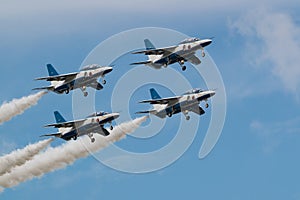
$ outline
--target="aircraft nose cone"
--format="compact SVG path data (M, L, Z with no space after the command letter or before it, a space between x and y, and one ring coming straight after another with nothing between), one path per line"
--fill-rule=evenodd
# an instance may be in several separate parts
M212 40L210 39L208 39L206 40L202 43L203 48L204 47L210 45L212 42Z
M115 119L117 118L121 115L118 113L113 113L114 120Z
M111 67L107 67L105 71L105 73L108 73L112 71L114 69Z
M215 95L217 93L214 91L210 91L210 95L211 97Z

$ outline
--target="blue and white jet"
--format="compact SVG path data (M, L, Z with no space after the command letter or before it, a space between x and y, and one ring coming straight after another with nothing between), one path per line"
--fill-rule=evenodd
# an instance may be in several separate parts
M190 62L193 64L197 65L201 63L200 59L195 55L198 50L202 50L202 57L205 57L204 47L208 46L212 41L212 39L187 38L178 44L173 46L160 48L155 48L153 44L151 43L149 39L145 39L144 42L147 50L132 52L132 54L144 54L148 56L148 60L140 62L130 63L133 65L145 64L146 65L158 69L162 68L162 66L166 67L174 63L179 63L183 71L186 70L185 62Z
M65 140L69 140L72 139L76 140L78 136L88 135L91 140L92 144L95 140L94 136L93 138L93 133L97 133L103 135L103 136L107 136L111 133L103 126L107 123L110 123L110 130L113 130L112 121L117 118L119 117L119 113L96 112L88 116L84 119L82 119L71 121L66 121L61 114L57 111L55 111L54 114L56 121L56 123L47 125L44 127L53 127L58 128L58 132L53 134L49 134L43 135L41 136L53 136L61 138Z
M153 105L153 109L152 110L144 111L137 112L137 114L147 113L148 114L152 114L161 118L165 118L166 116L170 117L174 114L176 114L182 112L185 116L187 121L191 118L188 114L190 111L195 113L199 115L203 115L205 112L199 105L200 101L205 101L206 103L205 107L208 108L209 106L207 102L207 100L211 97L215 95L215 91L211 90L206 90L206 91L199 89L193 89L188 91L182 95L180 96L171 97L167 98L161 98L160 96L154 88L150 89L151 100L144 100L138 103L149 103Z
M44 80L52 82L50 86L38 88L34 88L33 90L45 90L52 91L59 94L65 93L68 94L72 90L80 88L84 95L84 96L88 96L88 92L86 90L87 87L91 87L97 90L103 89L103 86L97 81L100 76L102 79L102 83L106 85L106 80L104 79L105 75L112 71L114 69L109 66L102 66L95 64L88 65L82 68L79 72L75 72L66 74L59 74L51 64L47 64L47 68L49 76L47 77L36 78L35 80Z

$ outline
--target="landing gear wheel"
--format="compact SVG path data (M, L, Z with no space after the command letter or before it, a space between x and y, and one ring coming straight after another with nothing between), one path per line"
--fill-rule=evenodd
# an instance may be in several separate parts
M202 57L205 57L205 52L203 51L202 53Z
M182 66L182 71L185 71L186 70L186 66Z
M168 113L168 115L167 113L168 117L172 117L172 113Z
M205 106L207 109L209 106L209 104L207 102Z
M88 92L84 92L84 95L85 97L88 96Z
M113 130L113 126L111 124L110 129L111 130Z
M68 94L69 92L69 90L65 90L65 94Z
M102 83L105 84L106 84L106 80L102 80Z
M94 143L95 142L95 138L91 138L91 142Z
M74 135L73 140L77 140L77 136L75 136Z
M190 120L190 116L186 116L186 120Z

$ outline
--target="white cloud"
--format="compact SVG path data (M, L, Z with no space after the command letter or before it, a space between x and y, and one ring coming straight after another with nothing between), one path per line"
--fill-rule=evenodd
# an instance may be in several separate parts
M245 38L246 48L246 53L249 54L249 60L250 64L252 60L256 61L251 65L258 67L262 67L278 78L282 83L285 89L297 96L300 90L300 49L300 27L289 14L285 13L269 11L263 8L256 9L249 12L231 24L231 27Z
M264 153L270 153L274 151L283 142L288 138L294 135L295 134L300 134L300 119L298 116L297 118L289 119L285 121L273 122L264 122L257 120L253 120L250 124L250 128L252 132L253 132L262 140L263 144L263 149Z

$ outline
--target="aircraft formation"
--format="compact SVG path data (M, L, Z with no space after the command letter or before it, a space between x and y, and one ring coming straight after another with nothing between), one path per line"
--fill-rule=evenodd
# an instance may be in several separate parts
M59 94L68 94L71 90L80 89L84 96L88 96L87 87L93 88L101 91L106 83L105 76L114 70L112 66L102 66L98 64L91 64L84 67L78 72L74 72L65 74L59 74L52 64L47 64L48 76L34 79L37 80L43 80L51 82L49 86L35 88L32 90L44 90L53 92ZM212 39L187 38L176 45L156 49L149 39L144 40L145 46L145 50L132 52L132 54L143 54L148 56L148 60L139 62L131 63L131 65L145 65L157 69L176 63L180 65L182 72L186 70L185 62L189 62L196 65L200 64L201 60L196 56L196 52L200 50L202 57L205 57L204 47L212 43ZM202 100L206 102L206 108L208 108L207 100L215 94L215 90L202 90L198 88L189 90L181 95L167 98L161 98L157 91L153 87L150 90L151 99L139 101L142 103L148 103L153 105L153 109L145 111L136 112L136 114L149 114L154 115L160 118L170 117L174 114L183 113L187 121L190 119L189 112L195 113L202 116L205 112L199 105ZM58 129L58 133L46 134L41 136L54 136L65 140L76 139L81 136L86 135L94 142L93 132L105 136L109 136L109 131L104 127L108 122L111 131L113 130L112 121L119 117L119 113L97 112L90 115L83 119L79 119L70 121L66 121L58 111L54 111L56 123L46 125L45 127L53 127ZM101 84L97 81L101 78Z

